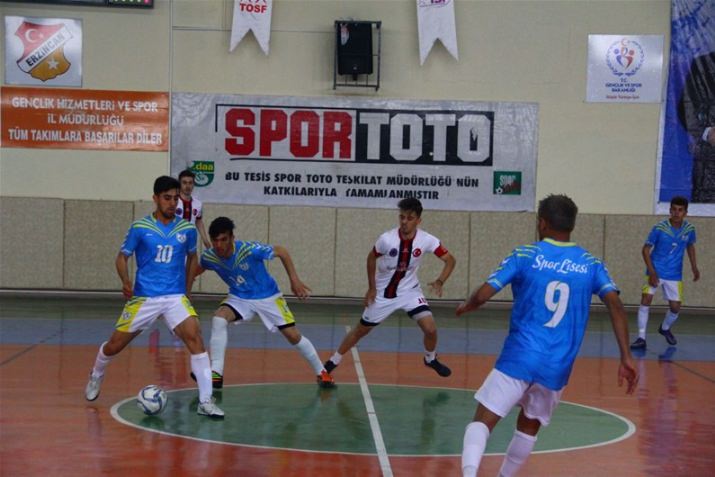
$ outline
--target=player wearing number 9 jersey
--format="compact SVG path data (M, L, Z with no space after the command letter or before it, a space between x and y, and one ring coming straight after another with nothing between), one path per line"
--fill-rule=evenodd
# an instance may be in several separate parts
M511 285L514 298L508 335L495 366L475 395L478 405L474 418L465 431L462 464L463 476L475 476L489 436L495 425L517 404L521 407L516 430L506 453L499 476L506 477L515 475L533 449L540 426L547 425L566 385L583 338L588 320L592 295L596 293L607 306L620 351L621 360L618 372L619 386L625 378L628 382L628 394L632 393L638 378L629 349L626 314L618 295L618 289L611 279L604 264L585 250L569 240L575 224L577 208L571 199L562 195L551 195L539 202L538 217L539 242L516 248L472 295L457 308L457 315L476 309L507 285Z
M604 264L585 250L572 242L561 242L548 238L536 243L516 248L485 282L497 292L511 283L514 301L510 322L510 331L494 368L510 376L528 382L538 383L549 389L557 391L566 385L583 338L588 319L592 293L602 298L607 292L618 292Z

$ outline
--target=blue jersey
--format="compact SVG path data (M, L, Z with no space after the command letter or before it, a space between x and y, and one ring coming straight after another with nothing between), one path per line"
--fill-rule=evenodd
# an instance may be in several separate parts
M673 228L668 219L660 222L653 227L645 243L652 246L651 256L651 260L659 278L678 281L682 280L682 266L684 253L688 246L694 244L696 241L695 227L685 220L680 228Z
M151 297L175 294L184 294L186 290L186 255L196 252L197 244L197 231L194 225L178 217L166 225L149 215L131 224L120 250L126 256L136 255L137 269L134 290L134 296Z
M234 244L233 253L226 259L219 257L212 248L204 251L200 258L200 264L202 268L215 271L229 287L229 293L243 299L262 299L281 293L273 277L267 271L264 260L270 260L274 258L273 246L256 242L245 242L237 240Z
M575 358L581 345L589 315L592 294L597 294L601 297L611 291L618 291L602 262L574 243L546 239L537 243L517 247L488 279L487 283L498 290L511 283L514 298L509 332L495 367L511 377L531 383L538 383L552 390L559 390L567 384Z

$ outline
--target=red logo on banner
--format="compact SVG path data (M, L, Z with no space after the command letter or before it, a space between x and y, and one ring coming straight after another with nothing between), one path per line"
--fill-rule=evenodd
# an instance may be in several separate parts
M239 7L241 12L258 13L265 13L267 10L267 2L264 0L244 0L239 2Z
M20 69L35 78L44 81L52 79L66 72L71 65L64 54L64 46L73 36L64 24L42 25L24 21L14 33L23 43L24 50L22 56L17 62Z

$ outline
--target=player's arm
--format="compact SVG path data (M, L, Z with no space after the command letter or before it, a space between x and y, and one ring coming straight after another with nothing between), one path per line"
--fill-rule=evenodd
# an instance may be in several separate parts
M455 267L456 263L456 259L448 252L447 252L437 257L444 262L444 265L442 271L439 276L436 280L428 284L434 291L438 297L442 297L443 288L444 284L451 274Z
M211 243L207 234L203 220L201 217L198 217L195 223L196 227L199 232L204 248L207 249L211 247Z
M205 271L201 266L197 257L196 253L187 255L186 285L186 296L190 298L193 285L196 278Z
M117 272L122 283L122 293L126 299L130 299L133 294L133 284L129 276L129 269L128 265L129 257L123 253L119 252L116 259L115 264Z
M456 311L456 315L459 316L470 311L475 310L485 303L499 291L488 283L485 283L474 291L470 297L457 307Z
M642 256L648 271L648 280L649 284L653 287L657 287L659 282L659 278L651 259L651 253L653 245L646 243L642 249Z
M605 294L602 299L608 310L615 335L620 352L620 363L618 373L618 386L622 386L624 379L627 381L627 394L632 394L638 381L639 377L631 355L628 343L628 332L627 315L622 303L616 291L612 290Z
M376 297L377 292L376 287L376 265L378 256L376 254L374 248L368 254L366 263L368 283L368 289L365 295L364 301L364 305L368 306L374 302Z
M310 296L311 289L300 280L296 271L294 264L288 251L285 247L274 245L273 250L274 255L280 259L284 267L289 278L293 294L300 299L304 299Z
M698 281L700 277L700 273L697 264L695 246L694 244L689 244L686 249L691 266L692 271L693 275L693 281Z

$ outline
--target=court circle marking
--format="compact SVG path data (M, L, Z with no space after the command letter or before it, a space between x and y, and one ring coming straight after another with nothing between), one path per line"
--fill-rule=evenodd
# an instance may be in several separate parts
M136 397L129 397L114 404L110 409L110 413L114 419L123 424L138 429L159 434L202 442L249 448L281 450L286 451L325 454L339 454L365 456L376 456L377 452L360 452L341 450L327 450L298 448L276 445L264 445L203 438L185 434L147 427L124 417L120 413L120 408L136 400ZM600 408L568 401L560 401L564 405L588 410L592 412L605 414L623 423L626 427L625 432L611 439L588 444L539 450L534 450L532 454L542 454L571 451L611 445L629 438L635 433L636 427L634 423L623 416ZM369 384L374 388L407 388L431 391L438 390L473 394L474 390L462 388L393 384ZM316 389L315 384L276 382L272 383L253 383L230 385L224 386L224 390L243 388L275 386L289 386L293 385L306 386ZM458 457L462 454L448 453L437 453L433 454L423 453L387 453L393 457ZM176 393L197 392L197 387L166 390L169 396ZM155 418L163 421L161 417L155 416L145 416L134 406L128 407L137 410L141 418ZM488 456L503 456L506 452L484 452ZM345 388L350 386L358 388L360 384L354 383L346 383L341 385ZM230 421L230 415L225 421L212 421L220 424ZM199 419L212 422L210 418L200 417ZM464 427L468 422L470 415L464 422ZM326 389L326 393L335 392ZM477 402L472 399L475 407ZM558 406L557 411L564 406ZM462 435L460 426L460 439ZM382 412L382 417L387 414ZM170 398L169 402L175 401Z

